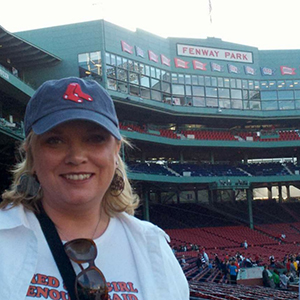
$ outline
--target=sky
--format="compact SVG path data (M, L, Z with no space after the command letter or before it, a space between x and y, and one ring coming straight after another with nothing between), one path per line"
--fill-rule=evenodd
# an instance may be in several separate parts
M0 8L1 12L0 26L12 33L27 30L88 21L102 19L133 31L137 28L142 29L162 37L204 38L209 37L221 38L223 41L256 47L261 50L274 49L300 49L300 37L299 33L300 23L299 9L300 5L300 0L286 0L282 1L270 0L211 0L211 14L209 8L209 0L86 0L1 0Z

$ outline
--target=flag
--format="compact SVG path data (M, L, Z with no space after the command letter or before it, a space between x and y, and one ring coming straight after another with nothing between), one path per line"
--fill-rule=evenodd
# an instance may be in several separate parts
M209 9L210 23L212 23L212 5L211 0L209 0Z
M183 60L178 58L174 58L175 66L177 68L181 68L188 69L188 62L187 62Z
M151 61L158 62L158 55L157 55L153 52L150 50L148 50L149 59L150 59Z
M125 52L132 54L133 52L133 47L128 44L124 41L121 41L122 51Z
M165 56L162 54L161 55L161 63L164 65L170 66L170 59Z
M140 57L144 58L144 50L137 46L136 47L136 55Z
M291 68L286 66L280 66L281 74L284 75L293 75L297 74L295 72L295 68Z
M193 68L196 70L200 70L204 71L208 70L206 68L207 63L203 63L199 61L195 60L192 61L193 65Z

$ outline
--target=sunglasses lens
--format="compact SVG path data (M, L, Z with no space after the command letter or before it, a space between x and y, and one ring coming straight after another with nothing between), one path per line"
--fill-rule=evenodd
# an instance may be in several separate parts
M106 281L103 275L100 270L91 268L92 269L83 270L85 271L81 272L77 278L77 289L78 299L83 300L107 300L108 298L108 289L106 283Z
M69 242L64 245L65 250L70 259L74 260L78 263L82 263L95 259L95 258L97 254L97 250L95 245L92 240L82 239L78 239Z

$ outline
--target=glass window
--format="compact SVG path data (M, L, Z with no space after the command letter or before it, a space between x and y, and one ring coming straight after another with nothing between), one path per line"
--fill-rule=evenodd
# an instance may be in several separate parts
M178 83L183 84L184 84L184 75L182 74L178 74Z
M215 97L219 96L217 94L217 88L212 88L206 87L206 96L209 97Z
M295 105L294 101L279 101L279 109L282 110L291 110L295 109Z
M211 85L213 86L217 86L217 78L215 77L211 77Z
M261 110L261 103L258 101L245 101L243 102L244 104L244 109L251 110Z
M152 78L150 78L151 86L151 88L158 90L160 90L160 81L156 79Z
M242 81L240 79L236 79L236 88L240 89L241 87L242 89Z
M242 88L244 89L248 89L248 81L246 80L242 80Z
M105 53L105 56L106 64L111 64L110 54L109 53Z
M197 75L192 75L192 83L193 85L197 85L198 84L198 80Z
M161 90L166 93L171 93L171 84L166 82L161 82Z
M134 71L139 73L140 71L139 70L139 66L138 62L134 61L133 63L134 67Z
M157 68L156 71L156 78L159 79L161 78L161 70Z
M211 86L211 77L205 76L205 85L207 86Z
M285 83L285 81L281 80L277 82L277 88L280 89L285 89L286 88Z
M151 99L150 93L150 89L142 87L141 88L141 97L145 99Z
M185 88L185 93L187 96L191 96L192 95L191 86L190 85L186 85Z
M141 86L149 88L150 86L150 78L147 76L141 75L141 79L140 77L141 82Z
M295 89L300 89L300 80L294 80L293 84Z
M230 109L230 100L228 99L229 100L225 99L219 99L219 107L222 108Z
M125 69L129 68L128 67L128 62L127 58L124 58L123 56L123 63L122 67Z
M229 78L224 78L224 87L225 87L229 88L230 86L230 82Z
M224 86L223 79L222 77L218 77L218 85L219 87L223 87Z
M294 91L295 95L295 99L300 100L300 90L296 90Z
M237 89L231 89L231 98L234 99L242 99L242 91Z
M204 87L198 86L192 86L192 91L194 96L204 96Z
M263 110L278 110L278 102L276 101L265 101L261 102L262 111Z
M261 99L264 100L277 100L277 92L275 91L261 91Z
M122 67L122 58L119 56L117 56L117 65L118 67Z
M139 75L138 73L130 72L129 73L129 79L130 83L131 83L139 85L140 84Z
M204 85L204 77L202 76L198 76L198 81L199 85Z
M145 75L150 76L150 67L147 65L145 65Z
M255 81L254 83L254 87L256 90L261 88L260 87L259 81Z
M151 99L155 100L160 101L162 100L162 96L161 92L153 90L151 90Z
M107 77L114 78L116 78L116 68L114 66L108 65L107 64L106 69Z
M164 81L170 82L171 80L170 73L168 72L166 72L163 78Z
M151 77L156 78L156 71L154 67L150 67L151 73Z
M117 91L122 93L126 93L127 95L128 91L128 87L127 83L123 82L117 82Z
M218 107L218 99L216 98L208 98L210 97L206 98L206 106L209 107Z
M219 95L219 97L224 98L230 98L230 96L229 89L221 88L218 89Z
M300 100L296 100L295 103L296 109L299 109L300 111Z
M117 90L117 86L116 81L115 79L108 78L107 83L107 88L111 90Z
M111 55L111 63L112 65L116 65L116 56L112 54Z
M178 83L178 78L177 74L173 73L171 74L172 78L172 83Z
M251 80L248 81L249 89L254 89L254 82Z
M249 99L249 91L247 90L242 90L243 99L245 100Z
M160 73L160 80L165 80L165 76L166 72L165 70L161 70Z
M270 89L274 89L274 91L277 87L276 86L276 81L270 81L268 82L269 88Z
M249 94L249 99L258 100L262 99L261 98L260 95L260 91L255 91L257 90L251 91L250 89Z
M174 95L184 95L184 85L180 85L174 84L172 86L172 91Z
M286 91L278 91L278 99L281 100L290 100L294 99L293 91L289 91L285 90Z
M205 98L203 97L194 97L192 98L193 104L193 106L204 107L205 107ZM300 108L300 104L299 102L299 106Z
M130 84L130 93L131 95L140 96L139 86L134 85Z
M234 109L242 109L243 107L243 105L242 100L231 100L231 108Z
M145 65L144 64L140 64L139 74L140 73L141 74L145 74Z
M125 81L127 81L128 80L127 75L127 71L123 69L117 68L117 76L118 80Z
M294 85L292 80L286 80L286 87L287 89L291 89L294 88Z
M191 84L191 75L185 75L185 83L187 84Z
M269 85L268 81L261 81L260 84L261 89L269 89Z
M236 88L236 80L232 78L231 77L230 82L231 88Z

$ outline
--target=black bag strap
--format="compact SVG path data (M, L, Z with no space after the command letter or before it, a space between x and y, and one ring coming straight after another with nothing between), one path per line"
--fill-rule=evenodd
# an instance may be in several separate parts
M40 213L36 213L36 216L40 223L42 230L47 241L58 268L68 292L71 300L77 299L75 292L75 285L76 275L72 265L64 249L63 243L62 243L55 226L51 219L48 216L42 207L40 207Z

